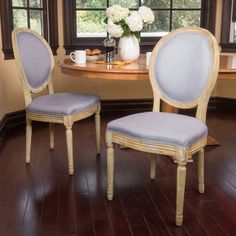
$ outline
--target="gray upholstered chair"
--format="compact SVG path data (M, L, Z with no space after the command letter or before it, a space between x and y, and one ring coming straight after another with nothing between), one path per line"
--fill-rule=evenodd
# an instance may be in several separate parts
M21 79L26 106L26 163L30 162L31 141L32 131L31 120L46 122L50 122L50 148L54 149L54 132L53 123L60 123L65 125L66 131L66 136L69 174L72 175L74 171L73 162L73 157L72 126L74 122L88 117L95 114L97 152L100 153L100 100L98 96L90 94L74 93L54 93L53 89L52 80L54 69L54 58L51 49L45 40L38 34L29 29L21 28L15 28L12 33L12 38L14 54L20 78ZM45 89L47 89L49 94L36 97L37 98L32 99L32 95L40 92Z
M154 101L153 112L147 112L128 116L109 122L106 131L108 176L108 185L107 194L108 200L112 200L113 196L114 158L114 153L113 144L118 144L144 152L151 153L151 168L150 175L151 179L155 179L156 169L156 154L160 154L170 156L175 156L177 163L177 185L176 208L176 225L182 225L183 219L183 211L187 160L188 156L198 153L198 185L200 194L204 192L204 147L207 142L207 138L208 130L205 124L206 118L206 112L209 99L217 78L219 65L219 48L215 38L211 33L206 30L199 28L183 28L173 31L159 41L155 47L152 54L149 66L149 74L154 96ZM160 112L160 102L161 100L175 107L184 109L197 107L196 117L192 117L179 114Z

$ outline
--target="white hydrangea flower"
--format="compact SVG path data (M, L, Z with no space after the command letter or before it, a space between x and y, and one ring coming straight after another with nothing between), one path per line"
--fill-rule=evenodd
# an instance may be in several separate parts
M138 11L138 12L140 16L144 22L145 23L150 24L154 22L155 17L153 11L149 8L145 6L141 6Z
M107 30L111 37L113 37L118 38L122 36L123 32L123 30L121 26L113 23L112 20L109 19L108 21Z
M139 12L132 12L125 20L125 22L128 26L132 32L138 32L142 30L143 28L143 21L139 14L137 13Z
M130 12L128 8L121 7L120 5L114 5L106 9L106 14L108 18L108 19L112 20L113 24L114 23L118 22L124 19L128 16Z

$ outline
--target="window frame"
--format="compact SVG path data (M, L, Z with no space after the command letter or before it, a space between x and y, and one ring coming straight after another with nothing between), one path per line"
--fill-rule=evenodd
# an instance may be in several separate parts
M103 45L102 42L105 38L86 37L82 37L78 39L76 35L76 0L63 0L64 18L64 47L66 51L66 55L67 54L76 49L83 49L87 47L92 49L96 48L103 49ZM200 26L209 30L214 34L215 32L215 28L216 6L216 0L202 0L201 3L202 5ZM141 53L143 53L152 50L156 43L162 37L142 37L140 44ZM191 8L186 8L186 10L189 9ZM185 11L185 9L180 9Z
M221 31L221 36L220 45L222 49L222 52L236 52L236 43L234 43L230 42L230 30L232 17L231 12L233 1L231 0L223 0L222 16ZM235 2L236 5L236 1L234 0Z
M12 59L14 58L12 46L11 33L14 27L13 22L13 13L12 9L13 9L11 0L1 0L0 3L1 24L2 36L2 49L4 56L4 60ZM57 50L59 46L58 39L58 23L57 4L57 0L45 0L42 2L46 3L44 14L43 18L44 18L44 35L45 39L49 42L49 44L55 56Z

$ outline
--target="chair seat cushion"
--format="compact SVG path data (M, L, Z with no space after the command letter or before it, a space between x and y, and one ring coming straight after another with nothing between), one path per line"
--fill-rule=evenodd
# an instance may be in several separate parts
M179 147L186 147L206 136L208 131L207 127L204 123L199 120L195 118L183 115L171 113L159 112L146 112L128 116L112 121L108 123L107 130L113 132L133 138L139 139L143 141L150 141L156 143L173 145Z
M46 95L35 98L29 105L27 108L27 111L35 113L39 113L55 115L70 115L74 113L78 113L86 110L96 105L100 100L98 96L90 94L70 93L55 93L57 94Z

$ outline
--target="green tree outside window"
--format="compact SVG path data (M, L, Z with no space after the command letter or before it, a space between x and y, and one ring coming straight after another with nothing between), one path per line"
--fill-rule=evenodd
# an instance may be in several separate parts
M201 0L172 0L174 1L166 0L141 0L140 6L144 5L151 8L154 12L155 16L155 22L151 25L144 28L143 32L150 33L166 33L173 29L179 28L185 26L200 26L201 10ZM87 33L94 34L102 33L106 34L106 26L103 21L105 17L105 12L106 8L114 4L118 4L124 7L129 7L131 10L139 8L139 0L109 0L109 5L106 5L107 1L105 0L76 0L76 4L77 10L76 15L77 35L79 36Z

